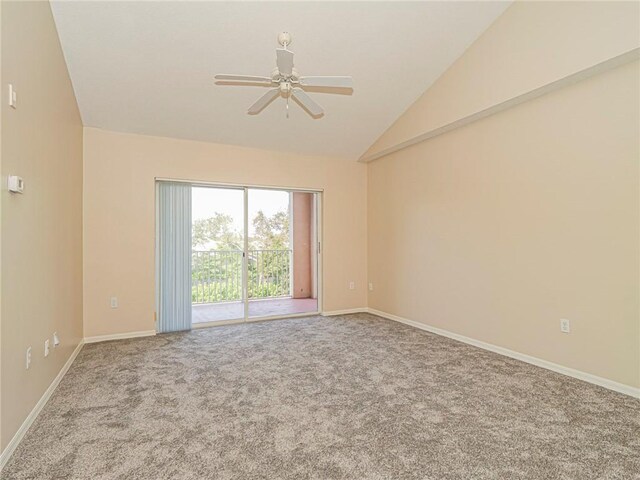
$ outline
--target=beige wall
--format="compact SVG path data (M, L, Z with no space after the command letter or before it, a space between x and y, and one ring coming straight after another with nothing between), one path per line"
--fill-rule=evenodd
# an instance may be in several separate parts
M638 266L638 131L638 61L633 62L403 150L402 149L369 165L368 208L369 273L377 288L369 296L369 306L633 386L640 385L640 324ZM366 155L373 155L465 117L634 50L640 46L640 4L636 2L515 2L372 146ZM567 336L559 333L559 318L571 319L573 332Z
M640 2L596 2L552 2L518 1L508 8L433 85L370 147L365 156L374 154L415 137L548 84L632 50L640 47Z
M0 189L0 456L4 451L5 447L5 443L2 439L2 407L3 403L2 398L2 370L3 366L1 350L2 352L2 240L2 207L4 199ZM1 52L2 48L2 3L0 0L0 91L5 84L2 72ZM2 113L0 110L0 183L3 179L2 174ZM0 100L0 108L4 110L4 107Z
M155 296L154 259L154 177L160 177L246 184L324 189L323 200L324 247L323 251L324 311L366 307L366 166L346 159L313 157L192 141L109 132L85 127L84 145L84 337L127 332L154 330L154 300ZM119 308L111 310L109 301L110 296L119 296ZM356 281L356 290L348 290L350 280Z
M5 448L24 420L56 376L79 342L82 333L82 125L48 2L2 2L1 34L2 38L2 115L1 266L2 285L1 326L1 448ZM25 179L25 193L21 195L9 194L6 187L7 174L18 174ZM51 339L55 330L61 336L61 346L44 358L44 340ZM18 107L15 111L7 105L6 87L11 82L18 92ZM25 370L25 354L27 346L32 346L32 361L30 370Z
M639 212L639 64L634 62L396 153L369 164L368 211L369 275L376 288L369 296L370 307L633 386L640 387ZM559 327L561 317L571 320L572 334L561 334Z

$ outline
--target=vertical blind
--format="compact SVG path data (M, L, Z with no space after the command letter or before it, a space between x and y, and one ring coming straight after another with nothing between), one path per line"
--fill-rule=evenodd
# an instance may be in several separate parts
M191 218L192 188L190 184L171 182L157 182L157 210L158 288L158 314L157 329L159 333L187 330L191 329L191 269L192 231Z

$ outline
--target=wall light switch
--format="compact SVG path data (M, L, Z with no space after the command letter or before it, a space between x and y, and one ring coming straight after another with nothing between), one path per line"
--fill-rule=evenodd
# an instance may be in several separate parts
M111 297L110 302L110 304L111 308L118 308L118 298L114 296L115 297Z
M46 339L44 343L44 356L46 357L49 355L50 349L49 339Z
M374 289L373 282L369 282L368 288L369 286L369 291L373 291Z
M26 355L25 359L26 363L26 369L29 369L32 357L31 352L32 351L31 347L28 347L26 351Z
M54 348L58 347L60 345L60 341L57 332L54 332L53 337L53 344Z
M9 102L9 106L16 110L17 106L17 93L14 88L12 84L7 85L9 89L8 96Z
M560 322L560 326L561 332L566 333L570 333L570 321L567 319L561 319Z
M354 290L355 288L355 282L351 281L349 284L349 288L350 290Z
M24 182L22 178L18 176L13 175L9 175L8 178L8 190L13 193L23 193L24 189Z

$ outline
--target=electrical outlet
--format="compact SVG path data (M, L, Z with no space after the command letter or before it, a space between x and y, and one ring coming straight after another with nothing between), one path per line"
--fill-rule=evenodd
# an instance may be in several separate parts
M44 356L46 357L49 355L50 349L49 339L46 339L44 343Z
M354 290L355 288L355 283L354 281L350 281L349 284L349 288L350 290Z
M570 333L570 321L567 319L561 319L560 322L560 328L561 332L566 333Z
M53 337L53 347L55 348L59 346L60 345L60 341L57 332L54 332Z
M368 284L369 291L373 291L374 289L373 282L369 282L369 286Z
M118 308L118 298L114 296L115 297L111 297L110 302L110 304L111 308Z
M26 351L26 359L25 357L26 365L26 369L29 369L30 367L32 357L31 352L31 347L28 347Z

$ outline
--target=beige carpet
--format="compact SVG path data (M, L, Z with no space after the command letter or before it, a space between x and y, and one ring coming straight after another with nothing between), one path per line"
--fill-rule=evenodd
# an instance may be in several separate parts
M313 317L206 329L187 333L86 345L2 473L2 479L387 479L640 479L640 402L629 397L371 315L359 314L332 318Z

